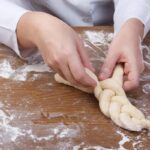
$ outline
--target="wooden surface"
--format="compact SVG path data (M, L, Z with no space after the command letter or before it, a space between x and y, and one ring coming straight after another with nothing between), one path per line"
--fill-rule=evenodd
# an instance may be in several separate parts
M0 134L0 149L20 150L30 150L34 149L41 150L45 149L54 150L81 150L109 149L120 150L126 149L133 150L150 150L150 136L149 131L145 130L141 132L130 132L122 129L113 124L111 120L107 118L100 112L98 103L94 96L82 92L73 88L56 83L53 78L54 72L45 72L41 73L37 72L29 72L25 81L19 81L19 79L0 77ZM150 118L150 68L150 51L144 47L144 53L147 66L141 77L141 85L137 90L129 92L128 96L133 104L144 112L146 116ZM90 56L92 62L98 71L104 58L99 59L103 55L103 51L107 50L108 44L92 43L87 37L87 32L96 34L98 32L102 32L103 34L112 32L112 27L103 27L91 28L87 28L76 28L76 31L82 35L86 42L86 48ZM1 64L6 61L11 65L14 70L26 64L27 63L21 60L10 50L1 44L0 49L0 70L3 72ZM150 45L150 36L146 38L144 45Z

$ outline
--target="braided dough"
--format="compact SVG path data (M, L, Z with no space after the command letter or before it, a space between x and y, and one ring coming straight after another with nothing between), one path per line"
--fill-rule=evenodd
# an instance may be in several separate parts
M54 78L57 82L72 86L85 92L90 93L94 93L95 96L99 102L99 105L100 109L104 115L112 119L113 122L117 125L125 129L132 131L140 131L145 128L146 129L150 128L150 121L146 119L143 113L130 103L122 87L123 83L123 69L121 65L117 65L115 69L111 78L102 81L98 81L98 79L95 74L86 68L85 71L86 69L87 74L97 82L97 86L95 88L93 92L93 90L89 88L85 88L73 85L69 82L62 78L59 74L55 74Z

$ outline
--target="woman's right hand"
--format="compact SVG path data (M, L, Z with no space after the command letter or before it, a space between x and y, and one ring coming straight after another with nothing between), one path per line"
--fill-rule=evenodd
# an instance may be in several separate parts
M57 18L48 14L40 12L29 12L24 15L21 18L18 24L17 29L17 33L18 41L21 47L26 48L37 47L39 50L46 64L47 64L63 77L70 82L76 85L88 86L92 86L92 87L96 86L96 82L91 78L89 76L85 71L85 67L90 68L88 69L93 70L92 66L90 62L87 54L84 47L83 42L72 28Z

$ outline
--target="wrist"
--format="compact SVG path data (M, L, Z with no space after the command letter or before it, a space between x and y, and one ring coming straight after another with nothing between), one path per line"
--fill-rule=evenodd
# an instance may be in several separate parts
M57 20L59 20L55 17L46 13L42 12L33 12L30 17L31 17L30 20L31 20L29 24L30 28L29 29L30 35L29 39L33 45L34 45L40 49L40 48L44 46L53 39L53 37L50 33L49 31L53 30L53 26L54 28L57 24Z
M127 39L132 40L134 39L139 41L139 39L143 39L144 30L144 26L142 22L137 19L132 18L125 22L120 31L118 34L119 35L121 35L125 38L129 38Z

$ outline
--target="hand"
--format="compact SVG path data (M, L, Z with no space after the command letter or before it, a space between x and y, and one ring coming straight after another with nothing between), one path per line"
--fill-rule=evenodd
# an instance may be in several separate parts
M139 84L139 76L140 74L143 70L144 69L143 58L140 46L140 37L142 40L143 33L144 31L143 30L144 28L142 23L136 19L130 19L124 24L120 31L113 40L111 44L105 61L101 69L100 78L102 80L109 78L112 74L113 70L115 67L117 63L124 63L124 81L123 88L126 90L130 90L136 88Z
M46 64L47 64L51 67L63 77L70 82L74 84L86 86L95 86L96 82L87 75L84 68L85 67L90 68L88 69L93 70L86 52L82 41L72 28L57 18L48 14L40 12L30 12L32 13L28 13L22 17L20 22L18 23L17 32L18 40L21 46L27 48L35 46L38 47L39 50Z

